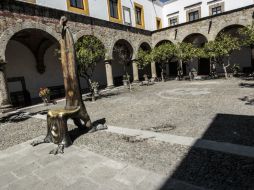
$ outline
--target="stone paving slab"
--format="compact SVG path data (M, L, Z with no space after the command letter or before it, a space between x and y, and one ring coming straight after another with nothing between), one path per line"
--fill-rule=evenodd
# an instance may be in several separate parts
M136 190L159 190L168 178L166 177L147 170L144 170L126 163L116 161L92 152L86 149L85 147L81 148L73 146L65 150L64 155L49 155L48 152L57 146L52 144L45 144L34 147L30 146L31 140L0 152L0 189L5 190L36 189L34 190L51 189L76 189L103 190L107 189L112 190ZM186 189L186 184L179 182L173 182L167 186L167 189ZM189 185L187 185L189 189L199 189L199 188Z

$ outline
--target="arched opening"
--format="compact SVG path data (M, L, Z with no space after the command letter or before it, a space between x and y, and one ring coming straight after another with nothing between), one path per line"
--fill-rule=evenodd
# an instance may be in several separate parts
M164 73L165 76L170 78L171 77L175 78L177 76L177 72L178 62L176 59L172 59L174 60L170 60L172 61L164 65L167 67L163 70L167 73ZM158 42L155 47L159 47L159 46L164 44L167 43L172 43L170 44L174 43L168 40L163 40L159 42ZM157 76L160 76L161 74L161 70L162 70L159 64L157 62L156 66L156 70ZM185 68L185 65L183 65L183 70L187 70Z
M244 46L239 50L237 50L233 51L230 57L230 63L231 63L229 68L232 68L233 65L239 65L240 69L241 72L246 73L252 73L254 66L254 48L252 47ZM233 37L235 37L239 39L239 40L243 40L244 38L244 36L240 34L239 30L245 27L241 25L231 25L224 28L220 31L216 37L216 40L221 33L228 34L229 34ZM223 72L222 68L217 68L220 70L217 72Z
M133 49L130 43L127 41L123 39L122 39L120 40L119 40L114 44L113 51L112 69L113 75L114 85L117 86L123 85L123 81L124 77L128 73L132 81L133 76L132 75L132 65L131 63L133 55Z
M209 59L203 58L199 58L201 59L195 59L189 62L189 64L187 64L187 68L188 72L192 69L194 69L197 71L198 75L209 75L210 73L210 63ZM189 35L183 40L183 42L188 43L190 43L194 45L195 47L200 48L204 47L205 43L209 42L208 41L207 39L204 35L197 33Z
M51 89L51 98L53 99L60 98L65 96L64 89L62 71L58 50L59 48L59 44L57 40L48 33L44 31L37 29L25 29L18 32L12 36L7 45L5 52L6 59L7 63L6 68L6 73L8 84L9 91L12 103L15 106L21 107L26 106L40 102L42 98L39 98L39 89L42 87L47 87Z
M104 65L105 55L105 47L103 43L97 38L95 36L89 35L85 35L78 39L78 40L76 44L76 48L82 48L82 50L87 50L85 51L81 51L84 53L80 54L77 51L77 59L80 55L84 61L81 62L86 65L81 68L84 68L85 72L85 76L81 77L80 76L80 81L81 87L84 92L86 92L90 91L88 83L88 79L90 78L91 80L99 83L99 87L102 88L107 86L106 74L105 63ZM78 45L80 47L77 47L77 43Z
M139 69L139 80L142 81L144 80L144 75L147 75L150 79L152 75L151 70L151 63L147 65L142 69ZM143 42L140 46L139 49L140 49L147 52L151 52L151 47L147 42Z

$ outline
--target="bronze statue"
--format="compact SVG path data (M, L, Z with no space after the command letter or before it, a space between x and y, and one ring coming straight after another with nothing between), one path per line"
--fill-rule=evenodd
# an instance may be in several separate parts
M84 104L82 100L82 96L80 90L80 84L79 79L77 73L76 56L73 37L67 25L67 18L63 16L60 20L61 33L62 37L60 42L61 50L61 59L63 74L65 90L66 98L66 104L64 109L60 110L52 110L48 111L47 118L47 134L44 140L40 141L33 142L32 145L35 146L42 143L50 143L52 142L58 145L58 147L50 152L50 154L54 154L63 153L64 147L69 147L72 143L68 131L67 120L72 119L79 129L92 129L92 124L90 118L87 112ZM83 125L81 121L83 121Z

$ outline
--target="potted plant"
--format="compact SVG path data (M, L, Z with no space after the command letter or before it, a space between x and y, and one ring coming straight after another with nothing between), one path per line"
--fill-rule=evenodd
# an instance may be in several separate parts
M127 75L123 75L123 85L126 86L129 84L130 76L131 75L125 74Z
M195 68L192 68L190 71L190 80L194 80L195 78L196 76L197 78L197 72Z
M99 96L98 90L99 86L99 83L95 81L92 81L90 85L91 87L92 97L92 101L95 101L97 96Z
M45 106L47 106L50 102L50 90L47 88L40 88L39 93L39 97L41 97L43 101Z
M235 77L239 76L240 67L239 64L234 64L232 68L233 72L233 76Z

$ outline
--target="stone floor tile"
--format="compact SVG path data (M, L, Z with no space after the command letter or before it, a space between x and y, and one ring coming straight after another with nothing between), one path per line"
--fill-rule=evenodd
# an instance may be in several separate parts
M24 165L20 168L16 170L13 171L14 174L19 177L23 177L31 174L35 171L43 167L36 162L32 162L32 163L25 165Z
M14 182L15 183L10 183L6 188L5 186L5 190L30 190L34 189L34 185L35 186L41 182L41 181L37 176L33 175L28 175L30 176L27 176L19 180Z
M17 180L19 179L12 174L10 173L6 173L8 174L1 175L0 178L0 188L5 186L11 183L12 182L16 181Z
M77 182L76 182L73 184L65 188L64 190L79 190L83 189L87 190L85 189L90 190L98 190L100 186L91 180L85 177L82 177L78 179Z
M126 168L114 178L115 180L120 182L128 186L132 186L135 187L144 180L144 179L149 173L149 172L138 168L132 167L134 166L130 166Z
M65 188L66 186L67 188L67 186L64 180L56 176L53 176L47 180L44 181L39 183L40 184L35 185L33 189L31 190L61 190Z
M158 174L153 173L149 173L137 186L137 189L142 190L147 190L147 189L151 190L155 190L160 189L161 186L165 183L166 179L166 177L164 177Z
M88 176L94 180L95 181L100 183L101 184L107 183L105 182L111 179L113 179L113 177L117 175L120 171L119 169L116 169L113 167L106 166L102 164L100 165L98 165Z

